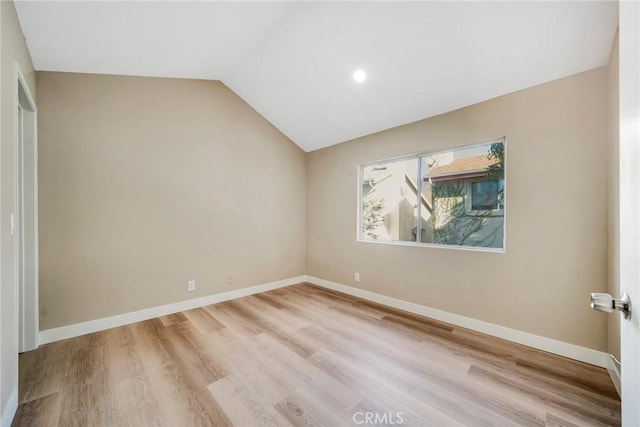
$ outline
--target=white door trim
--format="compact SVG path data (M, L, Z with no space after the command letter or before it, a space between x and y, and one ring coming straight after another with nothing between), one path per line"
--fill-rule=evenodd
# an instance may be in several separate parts
M14 178L15 182L14 215L17 228L13 234L16 257L14 262L15 272L14 282L17 289L16 300L19 326L18 327L18 352L32 350L38 347L39 320L38 259L38 181L37 168L38 162L37 155L38 151L37 138L37 107L26 80L17 61L14 61L14 106L16 110L21 106L23 110L28 111L27 115L29 119L25 126L29 126L29 136L32 140L33 146L33 216L34 220L33 227L34 238L31 244L32 267L31 275L33 279L24 286L19 282L19 277L25 277L19 273L20 265L20 252L25 253L25 245L20 245L20 236L22 229L23 208L19 205L22 189L20 184L24 184L18 175L23 168L19 165L21 157L19 151L23 148L20 136L20 114L15 114L14 123ZM25 103L29 105L20 105Z

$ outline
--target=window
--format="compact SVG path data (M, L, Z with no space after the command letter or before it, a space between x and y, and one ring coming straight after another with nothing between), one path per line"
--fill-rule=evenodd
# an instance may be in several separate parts
M501 209L500 196L502 192L503 180L489 180L485 181L471 182L471 211L490 210L497 210Z
M497 249L504 249L505 162L504 153L504 140L491 143L453 149L442 152L422 154L399 159L381 161L360 166L360 181L359 240L364 241L391 242L411 244Z

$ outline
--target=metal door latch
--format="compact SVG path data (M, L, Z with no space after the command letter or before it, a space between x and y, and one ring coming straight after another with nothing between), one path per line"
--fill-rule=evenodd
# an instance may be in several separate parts
M622 312L625 319L629 319L631 315L631 302L627 293L623 292L622 296L617 299L606 293L591 293L591 308L595 310L608 313L612 313L613 311L618 310Z

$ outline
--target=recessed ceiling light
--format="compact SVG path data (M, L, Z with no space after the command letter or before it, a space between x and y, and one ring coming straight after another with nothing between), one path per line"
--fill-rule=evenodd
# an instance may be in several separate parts
M353 74L353 78L357 83L361 83L365 81L367 76L366 77L366 73L361 69L356 69Z

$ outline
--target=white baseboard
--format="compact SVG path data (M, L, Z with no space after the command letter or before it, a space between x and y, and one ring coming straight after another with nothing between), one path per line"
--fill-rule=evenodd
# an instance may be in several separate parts
M521 331L425 306L390 297L330 281L311 276L306 276L306 281L313 284L392 307L428 317L462 327L555 354L601 367L606 368L610 367L610 357L606 353L588 348Z
M608 359L608 364L606 367L610 377L619 396L621 397L621 374L620 369L613 359L611 354Z
M104 318L66 326L40 331L39 336L39 344L44 344L130 324L191 309L239 298L303 282L311 283L361 298L438 320L541 350L605 368L609 369L615 386L619 388L619 372L613 364L613 373L611 373L612 361L607 353L548 338L448 312L394 298L311 276L296 277L184 301ZM617 384L613 375L617 375Z
M71 338L151 319L179 312L230 300L300 283L305 281L306 276L300 276L277 281L248 287L236 290L206 296L198 298L113 316L47 330L39 331L39 344L45 344L65 339Z
M0 427L10 427L16 413L18 405L18 390L16 386L12 391L8 400L4 408L0 417Z

